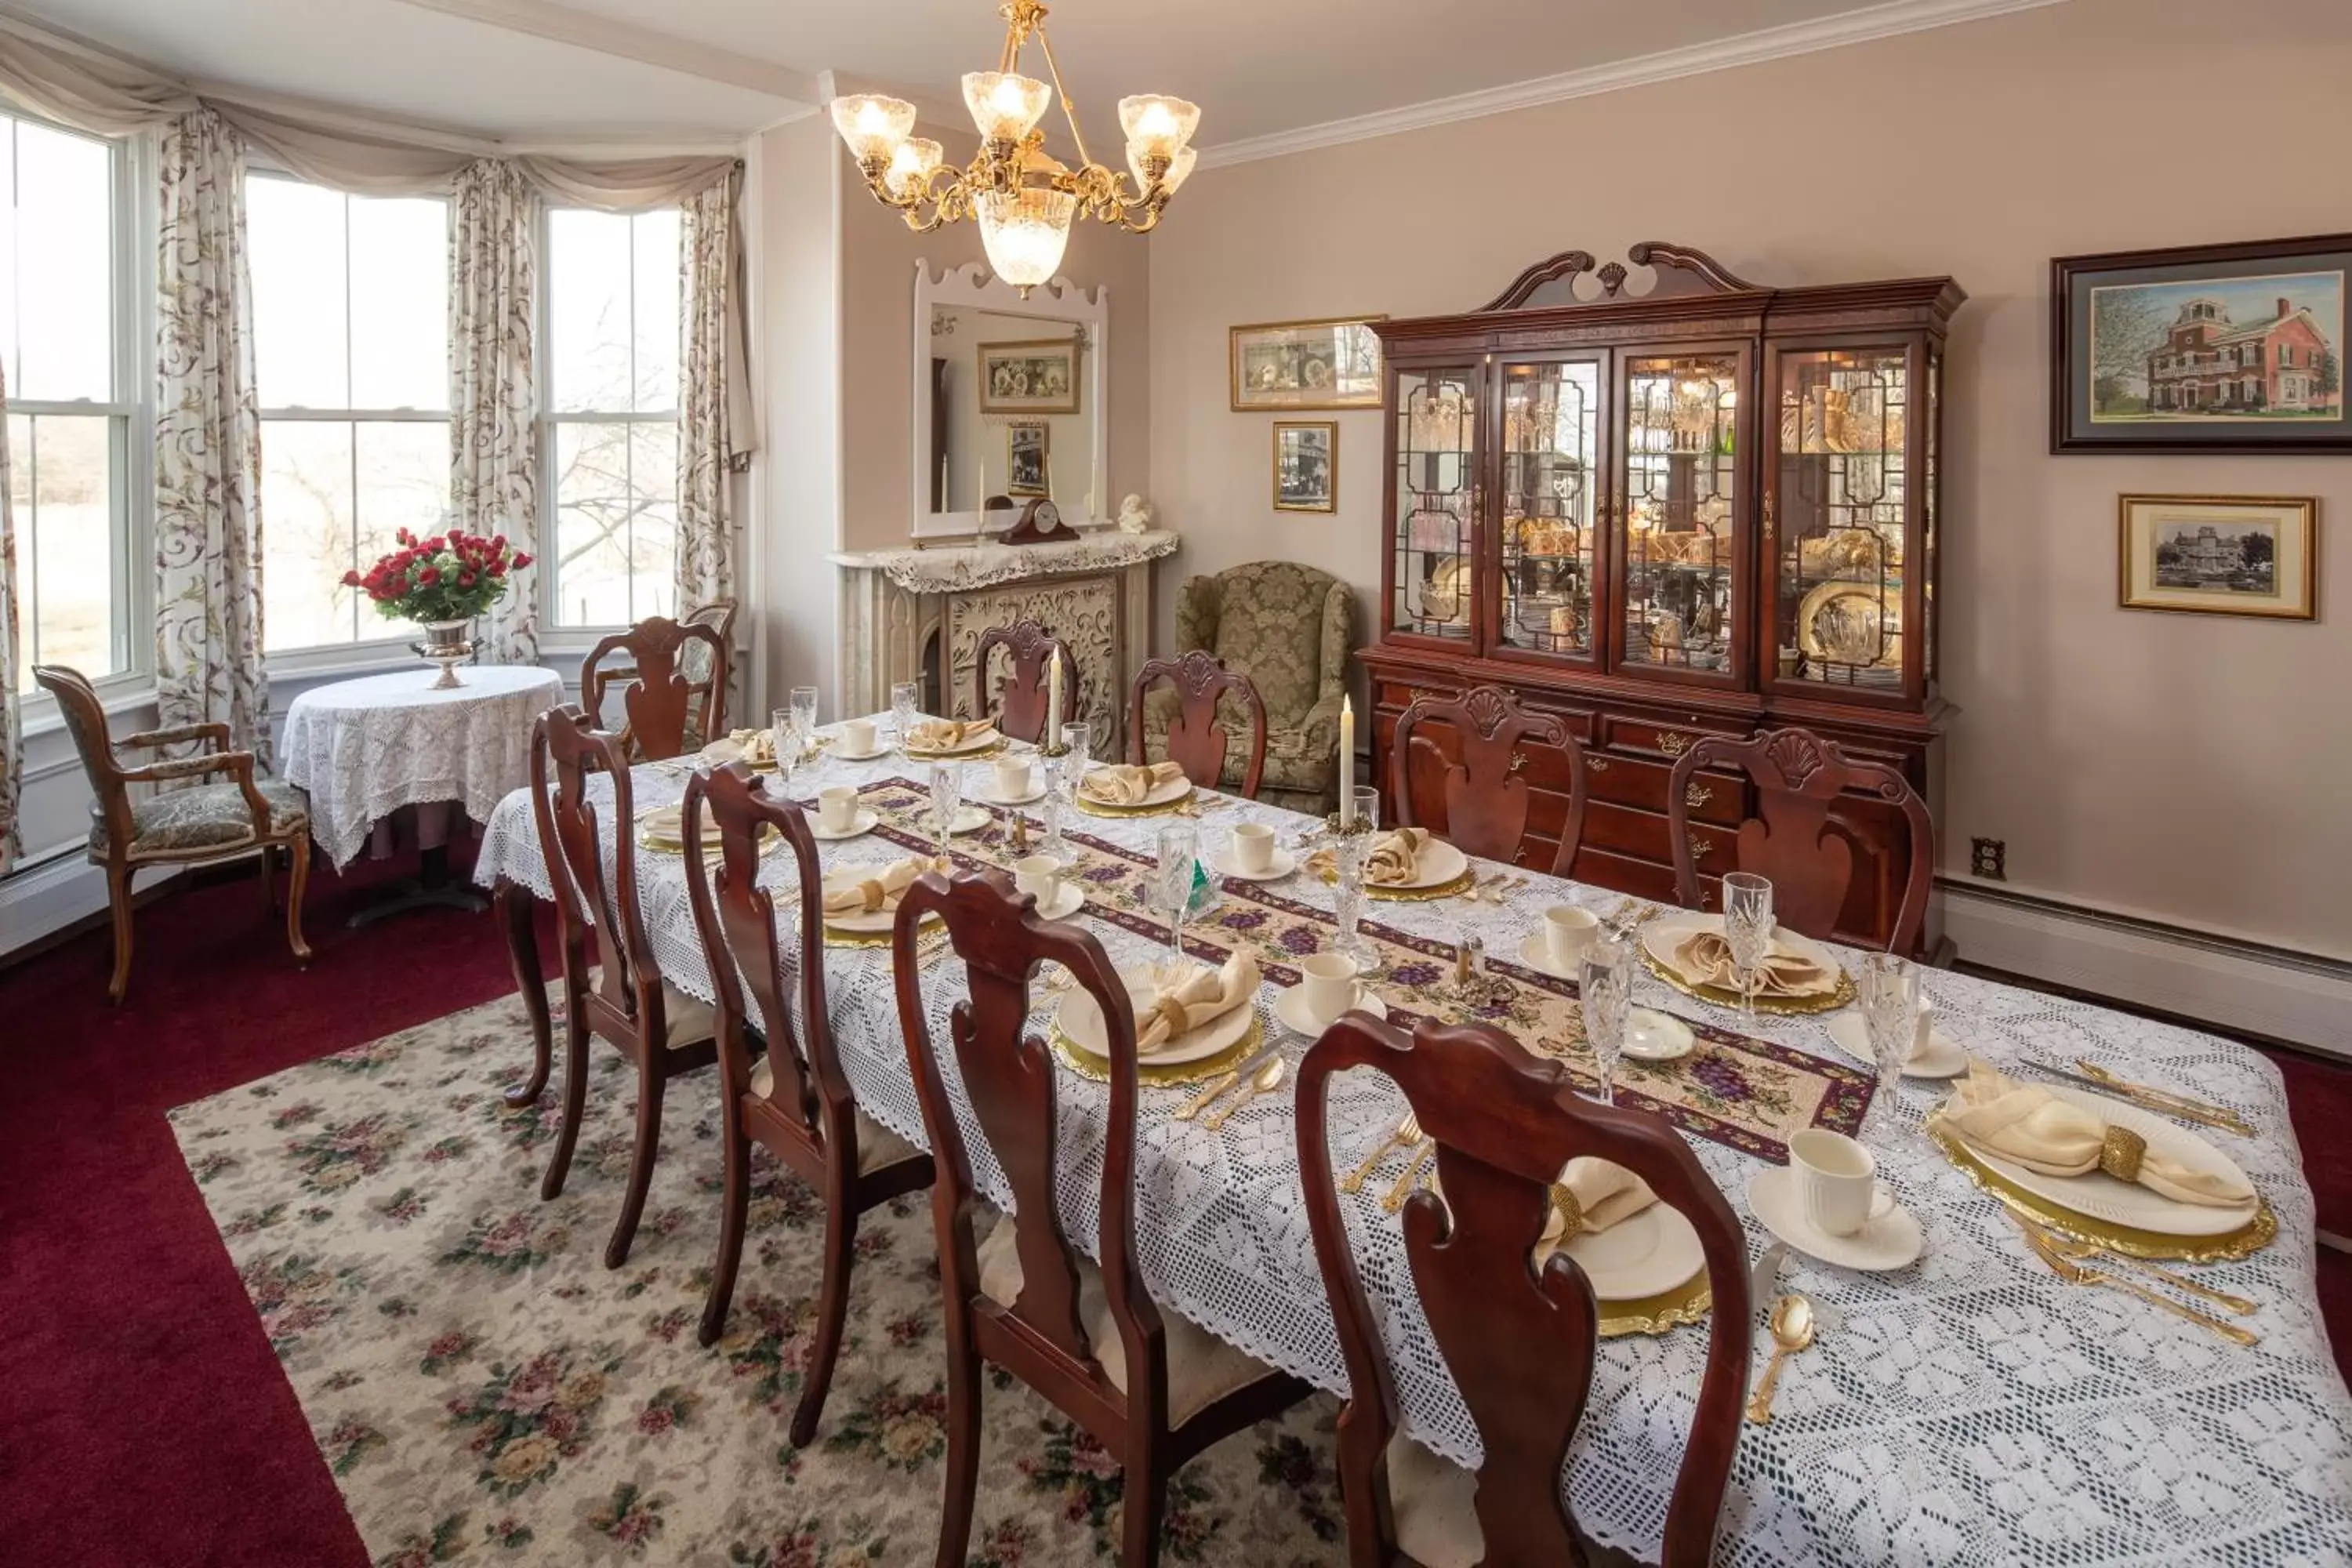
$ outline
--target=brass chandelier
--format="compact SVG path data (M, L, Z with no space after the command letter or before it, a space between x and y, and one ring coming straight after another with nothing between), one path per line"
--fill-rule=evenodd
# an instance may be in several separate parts
M920 233L971 217L977 222L992 268L1024 298L1059 268L1074 221L1080 214L1139 235L1151 230L1198 157L1190 142L1201 117L1196 104L1164 95L1136 95L1119 100L1129 175L1118 174L1090 159L1045 29L1047 7L1037 0L1005 0L999 9L1007 33L997 69L963 75L962 94L982 137L979 153L963 169L943 168L940 142L910 135L918 113L913 104L878 94L848 95L832 100L831 115L876 198L902 212L908 226ZM1038 124L1057 90L1081 166L1074 170L1045 152ZM1018 56L1033 36L1041 47L1052 83L1017 74Z

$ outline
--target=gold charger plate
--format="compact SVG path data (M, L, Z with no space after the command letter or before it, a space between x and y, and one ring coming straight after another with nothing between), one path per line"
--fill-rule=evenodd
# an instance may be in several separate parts
M1248 1061L1264 1045L1265 1025L1254 1008L1250 1025L1234 1045L1221 1052L1198 1060L1159 1067L1139 1064L1139 1082L1146 1088L1171 1088L1196 1085ZM1076 1044L1057 1024L1049 1025L1049 1044L1059 1060L1076 1074L1097 1082L1108 1082L1108 1068L1102 1059Z
M687 848L682 838L675 840L641 828L636 837L637 847L650 852L684 857ZM785 843L782 834L771 826L764 833L757 854L763 858L776 852ZM705 859L716 860L721 858L723 851L719 841L714 837L703 851Z
M832 948L855 949L889 947L895 940L895 930L870 931L844 930L828 923L824 928L825 945ZM929 936L943 928L943 919L935 911L925 916L919 930L919 939Z
M1961 1139L1944 1128L1930 1125L1927 1132L1946 1157L1977 1186L2012 1211L2062 1233L2095 1242L2129 1257L2153 1260L2170 1259L2200 1264L2241 1260L2267 1247L2277 1236L2277 1219L2267 1199L2259 1195L2255 1215L2239 1229L2216 1236L2189 1237L2123 1226L2090 1216L2028 1192L1988 1166Z
M1598 1334L1604 1339L1637 1334L1660 1335L1682 1324L1698 1324L1711 1312L1711 1286L1704 1266L1691 1279L1670 1290L1635 1301L1597 1301L1600 1316Z
M1076 809L1084 814L1104 817L1134 817L1175 814L1182 811L1199 792L1189 787L1185 793L1167 801L1155 804L1133 805L1117 805L1091 800L1081 794L1074 795Z
M964 751L933 751L909 747L904 748L908 760L917 762L972 762L989 759L1006 750L1010 744L1008 739L1000 733L994 741L975 749Z
M1831 992L1804 997L1773 997L1758 994L1752 1002L1758 1013L1788 1016L1820 1014L1843 1008L1854 1003L1858 994L1853 979L1841 966L1837 986ZM1640 955L1649 972L1680 993L1735 1011L1742 1005L1738 993L1727 989L1689 983L1645 950Z
M1456 896L1467 890L1475 881L1475 868L1466 868L1462 873L1444 882L1425 887L1393 887L1366 883L1363 889L1364 896L1372 900L1401 902L1431 901ZM1336 871L1322 873L1320 879L1328 886L1335 886L1338 879Z

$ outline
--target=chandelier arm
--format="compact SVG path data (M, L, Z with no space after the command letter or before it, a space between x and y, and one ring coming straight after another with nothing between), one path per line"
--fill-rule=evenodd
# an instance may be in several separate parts
M1071 131L1081 167L1095 166L1078 125L1070 96L1059 75L1058 67L1046 28L1041 17L1036 26L1035 35L1045 56L1050 75L1065 112L1066 121Z

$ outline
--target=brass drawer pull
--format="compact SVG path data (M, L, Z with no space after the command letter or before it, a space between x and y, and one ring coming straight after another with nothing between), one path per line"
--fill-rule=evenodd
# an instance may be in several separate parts
M1528 759L1524 752L1513 751L1507 771L1508 774L1517 774L1525 767Z
M1655 732L1656 748L1664 754L1669 757L1679 757L1694 743L1693 737L1678 731L1661 730Z
M1686 807L1694 810L1702 808L1706 805L1713 796L1711 788L1694 783L1687 787L1685 794Z
M1694 863L1703 863L1714 847L1712 842L1702 838L1695 833L1688 836L1688 841Z
M1610 759L1602 756L1587 755L1587 766L1589 771L1595 773L1606 772L1610 765Z

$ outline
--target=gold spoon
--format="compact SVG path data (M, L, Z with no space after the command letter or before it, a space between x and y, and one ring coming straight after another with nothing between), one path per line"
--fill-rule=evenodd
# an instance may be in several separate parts
M1378 1165L1400 1143L1418 1143L1422 1136L1416 1114L1408 1111L1397 1128L1391 1131L1371 1152L1342 1179L1339 1187L1343 1193L1353 1194L1360 1190Z
M1766 1425L1770 1420L1770 1407L1785 1357L1808 1347L1813 1339L1814 1319L1812 1305L1804 1295L1792 1293L1778 1298L1768 1323L1776 1346L1766 1371L1745 1411L1748 1422Z
M1233 1097L1202 1121L1204 1129L1214 1131L1237 1110L1259 1096L1273 1091L1282 1083L1286 1067L1286 1059L1277 1056L1260 1069L1244 1091Z

